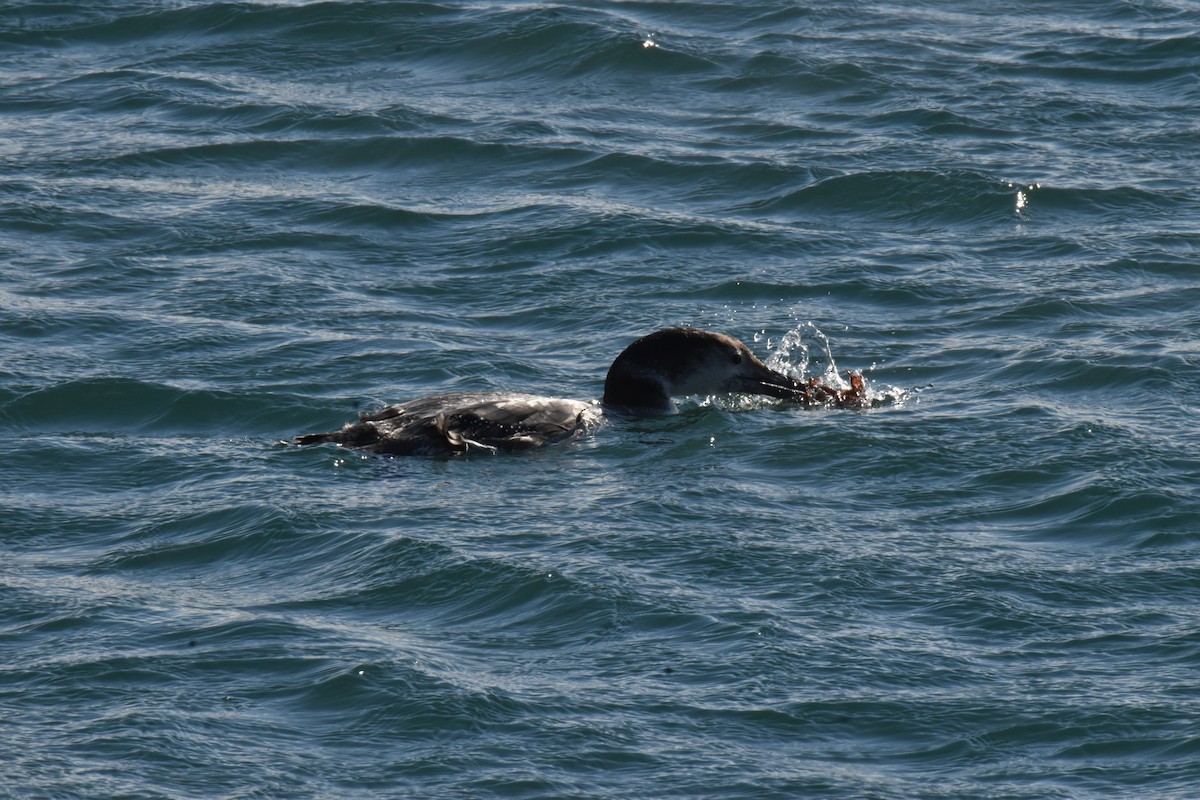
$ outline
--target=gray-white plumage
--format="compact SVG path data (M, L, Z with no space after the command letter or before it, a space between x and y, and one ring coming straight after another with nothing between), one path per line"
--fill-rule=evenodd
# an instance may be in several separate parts
M579 434L600 420L599 410L593 405L579 401L515 393L455 393L423 398L387 407L371 414L360 414L359 420L335 432L302 436L296 439L297 444L332 442L349 447L396 455L434 454L461 454L473 449L496 451L517 451L550 444Z

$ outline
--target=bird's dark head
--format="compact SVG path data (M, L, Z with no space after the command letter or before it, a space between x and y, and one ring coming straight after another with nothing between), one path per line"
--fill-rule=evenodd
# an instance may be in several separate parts
M795 399L803 393L803 388L790 378L772 370L756 357L743 342L724 334L689 328L670 328L642 337L627 347L614 361L606 378L603 404L648 413L664 413L673 410L672 397L732 393L760 394L785 399Z

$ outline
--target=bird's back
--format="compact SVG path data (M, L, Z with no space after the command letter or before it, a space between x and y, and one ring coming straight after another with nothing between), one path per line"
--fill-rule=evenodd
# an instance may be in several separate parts
M297 437L297 444L331 442L353 448L398 455L425 454L462 454L476 448L493 452L522 450L553 443L583 433L599 420L599 411L590 404L574 400L508 393L461 393L427 397L387 407L373 413L360 415L360 419L337 431Z

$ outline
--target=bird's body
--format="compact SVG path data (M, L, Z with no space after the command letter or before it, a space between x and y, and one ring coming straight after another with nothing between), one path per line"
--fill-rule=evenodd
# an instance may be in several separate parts
M475 449L492 452L524 450L572 438L594 428L604 413L600 405L580 401L518 393L449 393L418 399L365 414L337 431L295 437L295 444L337 443L342 446L395 455L430 454L462 454ZM636 415L671 413L674 408L672 397L732 393L763 394L805 405L853 406L865 402L861 376L851 377L852 389L838 389L813 380L802 384L765 366L741 341L723 334L694 329L674 328L659 331L634 341L614 360L606 378L602 407Z
M516 393L457 393L427 397L391 406L370 414L360 414L359 420L331 433L312 434L296 438L298 444L329 442L394 455L422 455L461 454L473 449L493 452L522 450L554 443L579 434L595 425L600 420L600 410L594 405L580 401Z

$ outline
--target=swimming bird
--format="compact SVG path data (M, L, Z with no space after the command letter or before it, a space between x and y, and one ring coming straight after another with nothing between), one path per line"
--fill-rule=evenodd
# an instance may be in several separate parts
M742 341L724 334L691 328L668 328L637 339L617 356L607 373L601 406L576 400L503 392L442 394L393 405L360 417L337 431L297 436L294 444L334 443L350 448L395 455L428 454L461 454L476 449L493 452L524 450L573 438L595 427L602 418L602 409L630 415L667 415L675 410L672 397L741 393L763 395L811 406L816 405L850 406L864 399L862 376L851 375L852 389L832 388L815 379L802 384L765 366Z

